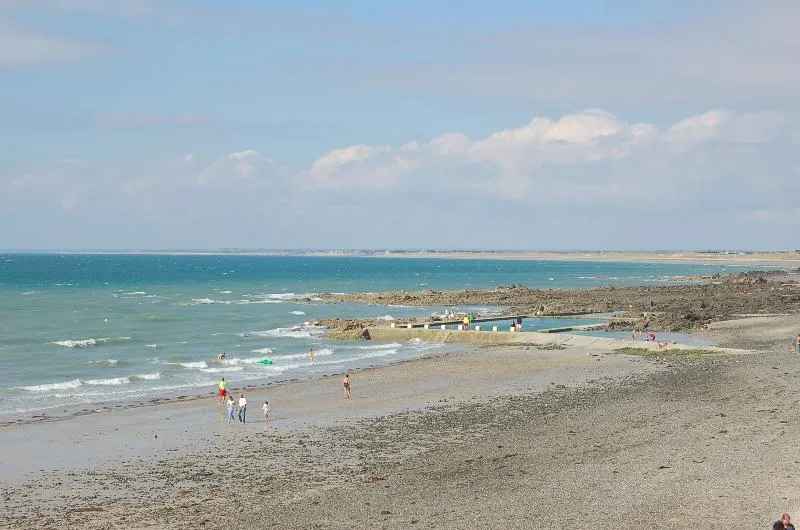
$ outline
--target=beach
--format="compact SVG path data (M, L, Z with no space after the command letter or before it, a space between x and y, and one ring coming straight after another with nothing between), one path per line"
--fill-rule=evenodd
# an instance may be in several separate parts
M536 343L477 348L364 370L352 374L353 399L342 398L341 374L248 391L250 423L228 425L215 398L196 399L2 428L4 473L0 490L0 511L10 515L2 525L11 528L196 528L201 527L264 528L483 528L560 528L587 523L596 528L702 528L711 514L731 528L764 527L780 513L800 509L800 497L791 486L799 454L790 441L796 417L796 357L788 353L788 341L800 324L797 314L717 323L709 333L721 345L757 352L704 355L620 355L599 342L593 347L546 349ZM274 418L264 425L259 408L269 398Z

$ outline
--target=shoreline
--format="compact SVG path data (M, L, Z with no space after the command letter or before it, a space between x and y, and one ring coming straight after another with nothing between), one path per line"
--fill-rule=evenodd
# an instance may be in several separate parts
M246 393L262 393L279 391L282 387L343 377L345 373L358 374L363 372L415 362L420 360L446 357L463 353L463 349L472 350L487 348L522 347L536 344L546 349L563 347L565 349L586 348L612 351L617 348L638 347L654 350L654 343L640 339L632 340L616 337L603 337L562 333L520 332L515 334L511 340L494 343L469 342L454 344L451 350L429 352L423 356L395 360L385 364L380 364L325 374L316 377L290 378L228 387L231 394ZM9 414L5 417L0 416L0 433L4 427L33 425L66 421L81 417L113 414L135 409L218 399L214 390L197 393L186 393L174 392L154 397L143 396L119 401L103 401L65 406L54 405L49 408ZM715 345L670 344L656 351L705 350L721 353L731 348L722 348ZM403 336L387 339L371 339L367 341L381 343L408 340ZM399 328L395 330L400 336L407 330Z
M776 512L800 509L800 493L759 488L769 477L792 468L800 453L784 439L798 410L791 390L800 378L792 369L796 359L786 353L786 332L800 327L800 314L731 320L704 334L728 346L761 351L746 355L717 354L694 357L671 354L643 357L612 353L607 346L579 345L562 350L546 350L526 342L431 356L363 370L353 376L353 400L343 400L339 377L291 382L264 392L249 392L252 423L227 425L215 397L41 423L0 428L6 441L0 490L0 510L11 515L10 528L45 526L80 528L186 528L231 526L239 528L377 527L404 528L416 522L435 528L483 528L487 517L505 527L559 528L591 518L596 529L648 523L654 528L687 528L706 517L712 504L719 516L752 528ZM273 421L263 425L258 407L265 396L273 406Z

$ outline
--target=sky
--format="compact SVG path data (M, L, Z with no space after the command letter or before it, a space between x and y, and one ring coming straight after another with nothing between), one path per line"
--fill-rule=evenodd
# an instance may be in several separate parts
M800 33L800 3L795 0L560 0L414 0L377 2L364 0L0 0L0 249L386 249L655 250L683 249L800 250Z

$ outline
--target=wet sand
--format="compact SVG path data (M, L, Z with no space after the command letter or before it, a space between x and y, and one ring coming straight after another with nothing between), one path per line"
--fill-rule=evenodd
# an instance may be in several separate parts
M782 512L800 513L800 495L793 486L800 455L793 441L797 415L798 357L788 353L788 339L800 329L800 316L793 315L717 323L707 336L723 345L760 351L753 354L682 356L671 354L643 357L615 354L599 343L546 351L527 344L478 349L367 370L353 375L353 400L343 400L340 377L291 383L248 394L250 424L226 425L223 412L213 399L158 405L35 424L2 427L0 513L11 515L0 526L71 528L407 528L562 528L578 525L600 528L705 528L712 517L731 528L764 528ZM265 426L258 409L266 396L272 404L274 420Z

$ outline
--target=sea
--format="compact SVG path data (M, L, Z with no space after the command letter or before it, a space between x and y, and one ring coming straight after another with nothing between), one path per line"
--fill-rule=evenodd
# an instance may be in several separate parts
M331 317L392 319L441 315L448 309L498 315L503 307L419 307L324 303L319 293L478 289L517 284L538 288L582 288L605 285L640 285L670 283L689 277L743 269L716 263L654 263L374 257L352 256L294 256L218 254L187 255L181 254L0 253L0 420L10 421L74 411L94 411L160 399L213 393L222 376L232 387L269 384L294 379L311 378L406 360L444 351L455 346L412 341L382 343L330 340L316 321ZM552 318L525 321L525 330L554 327ZM307 357L309 347L317 352L313 365ZM220 352L226 352L226 360L216 360Z

